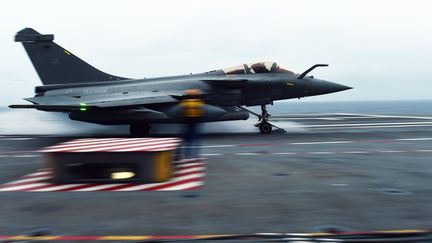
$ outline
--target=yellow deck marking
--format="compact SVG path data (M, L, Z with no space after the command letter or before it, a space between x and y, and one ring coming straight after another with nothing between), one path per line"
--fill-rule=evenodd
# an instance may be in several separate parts
M66 50L64 50L64 53L67 55L71 55L71 53Z
M236 235L197 235L192 238L199 239L203 239L210 238L221 237L234 236Z
M427 231L422 230L387 230L385 231L376 231L379 233L423 233Z
M47 241L56 240L60 238L62 236L31 236L20 235L16 236L13 236L7 239L10 240L43 240Z

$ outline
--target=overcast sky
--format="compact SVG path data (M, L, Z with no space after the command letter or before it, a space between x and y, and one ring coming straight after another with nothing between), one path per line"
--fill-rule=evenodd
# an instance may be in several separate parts
M315 63L329 63L330 67L317 69L312 73L315 77L333 81L354 87L353 90L305 99L313 101L375 100L399 100L432 99L432 1L382 1L372 0L350 1L345 0L323 1L219 0L215 1L205 0L142 1L120 0L73 0L69 1L53 0L26 1L20 0L2 1L0 16L0 71L2 79L2 95L0 107L11 103L25 103L20 98L33 96L33 87L41 83L21 45L12 41L15 33L25 27L31 27L44 34L54 34L56 42L99 69L116 75L137 78L201 72L261 60L275 61L284 67L300 73Z

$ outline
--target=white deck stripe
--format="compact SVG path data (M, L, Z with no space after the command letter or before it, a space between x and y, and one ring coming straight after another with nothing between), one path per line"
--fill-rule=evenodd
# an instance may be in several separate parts
M176 148L177 146L177 144L155 144L151 146L150 145L144 146L125 147L121 148L104 150L104 151L111 152L128 152L139 151L137 152L144 151L158 151L171 150Z
M75 143L71 143L75 141L76 140L74 140L49 147L46 149L67 148L78 147L87 146L98 147L106 145L115 145L125 143L137 143L156 142L174 140L178 141L178 139L174 138L163 138L157 139L145 138L133 139L135 138L130 138L128 139L114 139L106 141L101 141L97 142L97 141L89 143L87 142Z
M191 179L204 177L205 175L205 173L198 173L190 175L174 178L174 179L167 182L158 183L146 184L134 186L129 187L116 190L117 191L131 191L142 190L153 187L165 185L175 182L179 182L179 181Z
M193 179L199 179L204 177L205 175L205 173L201 173L199 174L195 174L179 177L174 179L167 182L162 183L159 185L155 185L151 187L146 188L146 189L153 190L152 188L155 187L157 188L158 187L170 188L175 186L177 185L170 185L175 183L180 185L185 183L187 183L182 181L185 181ZM161 190L164 188L159 188L161 189L154 189L157 190ZM180 183L182 184L179 184Z
M175 175L187 173L192 172L203 172L205 169L202 167L194 167L196 168L192 168L183 170L178 170L174 171L173 175L174 174Z
M197 186L202 186L204 183L201 181L193 181L195 182L190 182L178 185L165 188L160 189L160 191L167 191L180 190L184 190L190 188L199 187Z
M175 164L175 167L178 168L193 166L204 166L205 163L199 162L195 162L197 163L189 163Z
M177 145L179 144L178 140L174 139L169 139L171 140L158 141L154 141L140 142L116 144L105 145L100 147L91 147L99 150L106 148L120 148L124 147L126 148L131 147L135 147L139 146L143 147L161 144L162 145Z
M412 116L394 115L388 115L370 114L357 114L359 115L371 117L382 118L402 118L413 119L417 119L432 120L432 117L416 116ZM352 113L353 115L356 113ZM349 114L351 113L346 113Z
M57 191L65 189L72 188L78 186L87 185L85 184L68 184L66 185L62 185L54 186L43 188L31 190L33 192L42 192Z
M59 184L41 181L51 178L51 171L43 168L34 173L28 174L18 179L7 184L0 185L0 191L14 191L37 192L54 192L58 191L73 192L100 191L129 191L142 190L161 191L162 189L167 191L174 190L180 190L193 189L203 184L203 179L206 175L205 170L205 163L202 162L203 158L201 160L195 159L178 161L174 166L175 169L171 180L159 183L142 184L122 183L109 184L89 183Z
M343 151L339 153L354 154L367 154L372 152L364 151Z
M2 158L26 158L37 157L40 155L18 155L14 154L6 155L8 154L4 155L5 154L1 155L0 156Z
M270 120L272 121L299 120L340 120L359 119L375 119L379 117L361 116L334 116L332 117L274 117Z
M203 172L202 173L198 173L182 176L177 177L173 177L173 179L169 181L160 183L155 183L155 185L158 184L160 185L169 184L173 182L177 182L179 181L191 179L196 178L204 177L207 174Z
M71 144L78 143L87 142L104 141L118 139L124 139L122 138L78 138L80 139L76 139L71 141L63 142L66 143Z
M46 180L52 178L51 176L39 176L41 177L37 177L25 179L17 180L6 184L6 185L17 184L30 182L41 181Z
M12 141L16 141L31 140L36 138L22 137L18 138L14 137L16 138L10 137L1 137L0 139L3 141L8 140Z
M333 154L337 152L334 152L322 151L318 151L316 152L307 152L310 154Z
M394 140L401 141L427 141L432 140L432 138L403 138L401 139L396 139Z
M141 144L130 144L116 145L106 146L98 148L83 148L68 150L64 152L101 152L128 151L140 151L151 150L154 148L158 148L163 146L166 147L172 147L178 145L175 143L171 142L167 142L161 141L163 142L156 142Z
M84 141L79 141L80 139L77 141L78 140L74 140L58 144L58 145L51 146L44 149L41 151L44 151L48 149L56 149L72 147L78 146L93 145L95 146L105 144L109 144L117 142L121 142L128 141L135 142L139 139L117 139L103 140L101 141L96 139L89 141L84 140L86 139L82 139Z
M177 161L173 161L173 164L177 165L184 164L189 164L200 163L202 162L198 162L196 161L200 161L204 159L202 158L198 159L182 159Z
M31 177L45 175L52 173L49 171L39 171L41 172L37 172L25 175L23 178L27 177Z
M32 183L30 184L15 186L11 185L4 188L0 188L0 191L15 191L24 189L35 192L40 192L57 191L65 189L77 187L78 186L89 185L90 187L83 188L70 191L97 191L119 186L126 185L126 183L114 184L110 184L90 186L92 184L74 184L60 185L49 183ZM113 191L132 191L145 189L149 188L162 186L180 182L186 180L199 178L203 178L206 174L202 172L203 168L193 168L201 170L196 170L197 173L185 176L175 177L171 180L166 182L158 183L145 184L128 187ZM181 190L181 185L169 186L163 189L170 190ZM41 186L48 186L44 188L34 189L30 189ZM169 189L173 187L177 187L180 189ZM194 187L192 186L186 186L189 187Z
M64 142L57 145L52 146L55 147L73 146L78 145L94 145L108 143L112 143L118 141L118 142L125 141L138 141L143 140L141 141L151 140L155 138L96 138L92 139L80 138L82 139L77 139L69 141Z
M205 163L195 162L191 163L177 164L175 164L173 165L176 170L180 170L185 169L192 167L202 167L206 164Z
M342 128L357 129L363 129L380 128L399 128L416 127L428 127L432 126L432 123L428 124L412 125L395 125L377 126L358 126L348 127L344 127ZM339 127L316 127L318 128L313 128L316 129L339 129Z
M179 139L175 137L169 137L157 138L147 137L145 138L110 138L102 139L98 138L94 139L82 139L67 141L60 144L60 145L65 146L71 145L88 144L110 143L126 141L159 141L171 139Z
M288 143L291 145L308 145L325 144L343 144L352 143L355 141L319 141L317 142L304 142Z
M158 146L146 147L142 147L144 148L139 147L135 147L127 149L123 149L107 150L107 152L144 152L149 151L153 152L162 151L173 150L177 148L177 146L173 145L156 145Z
M234 153L233 155L248 156L259 155L259 153L249 152L245 152L243 153Z
M29 184L17 186L8 187L4 188L0 188L0 191L15 191L24 189L28 189L41 186L45 186L52 185L51 183L32 183L34 184Z
M144 146L158 144L178 144L178 140L176 139L166 139L168 140L159 141L155 141L151 140L143 142L143 141L138 142L136 141L128 141L117 143L109 143L101 145L95 146L82 145L78 146L66 147L59 148L53 147L42 150L42 152L84 152L99 151L110 148L120 148L125 146L126 145Z
M375 126L380 125L378 126L395 125L413 125L428 124L432 124L432 122L398 122L394 123L360 123L336 124L332 124L312 125L305 125L295 126L298 127L308 128L321 127L344 127L349 126L347 127L358 126Z
M39 155L35 154L31 155L16 155L12 157L21 158L28 158L35 157L39 157Z
M218 156L222 154L220 154L200 154L203 156Z
M119 183L117 184L109 184L101 185L97 185L90 187L83 188L79 189L73 190L75 192L92 191L96 191L110 188L119 186L126 185L126 183Z

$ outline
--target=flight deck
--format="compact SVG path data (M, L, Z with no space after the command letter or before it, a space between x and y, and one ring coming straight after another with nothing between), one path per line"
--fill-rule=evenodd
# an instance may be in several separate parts
M0 235L26 234L37 229L47 230L54 235L123 235L152 234L175 235L274 232L312 232L328 225L354 231L425 228L432 218L432 167L431 163L432 147L432 117L424 116L354 114L350 113L326 113L322 114L284 114L273 115L270 120L287 131L286 133L259 134L258 130L239 133L213 130L204 135L201 154L206 160L202 188L191 190L159 191L116 191L107 186L101 191L61 191L31 192L32 180L23 183L20 191L1 191L0 224ZM22 135L4 134L0 138L0 184L4 185L39 170L42 162L38 149L78 137L71 135ZM103 134L90 134L82 137L107 137Z

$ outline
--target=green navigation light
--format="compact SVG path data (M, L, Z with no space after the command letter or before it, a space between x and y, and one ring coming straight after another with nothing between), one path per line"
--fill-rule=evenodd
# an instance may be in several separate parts
M80 103L80 111L87 111L86 105L87 107L86 103Z

